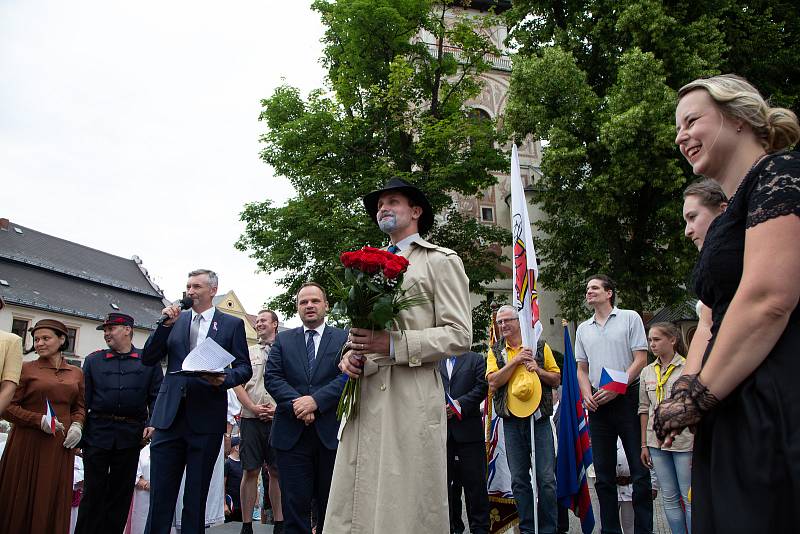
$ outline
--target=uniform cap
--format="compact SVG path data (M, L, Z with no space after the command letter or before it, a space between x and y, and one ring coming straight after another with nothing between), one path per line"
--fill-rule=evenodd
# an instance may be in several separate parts
M111 312L113 313L109 313L106 319L101 325L96 328L96 330L103 330L107 326L126 326L133 327L134 323L134 319L130 316L126 314L115 312Z

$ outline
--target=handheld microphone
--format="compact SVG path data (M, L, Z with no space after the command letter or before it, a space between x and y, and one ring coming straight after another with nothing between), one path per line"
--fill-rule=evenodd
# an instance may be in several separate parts
M193 303L194 303L193 299L189 297L184 294L183 298L178 302L182 310L186 310L192 307ZM157 325L160 326L166 321L170 318L167 314L163 314L159 320L157 321Z

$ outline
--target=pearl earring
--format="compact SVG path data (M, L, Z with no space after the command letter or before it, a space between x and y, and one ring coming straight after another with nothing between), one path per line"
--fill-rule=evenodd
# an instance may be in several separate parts
M740 133L742 131L742 127L740 126L741 127L737 127L737 133Z

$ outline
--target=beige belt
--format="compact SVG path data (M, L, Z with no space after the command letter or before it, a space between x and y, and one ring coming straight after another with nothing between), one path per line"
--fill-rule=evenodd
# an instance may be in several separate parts
M363 369L364 373L364 377L370 376L378 372L379 367L390 366L396 363L393 359L387 356L376 354L367 354Z

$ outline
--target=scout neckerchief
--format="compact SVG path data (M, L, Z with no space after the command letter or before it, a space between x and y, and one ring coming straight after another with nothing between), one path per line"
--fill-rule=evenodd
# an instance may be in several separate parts
M656 376L656 393L657 403L659 403L665 398L665 386L671 374L677 367L675 363L670 363L662 378L661 373L661 367L660 360L657 360L654 365L654 368ZM683 356L677 355L679 359L678 365L682 364L684 360Z

